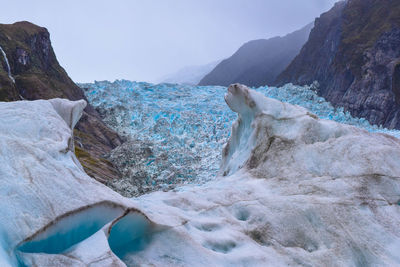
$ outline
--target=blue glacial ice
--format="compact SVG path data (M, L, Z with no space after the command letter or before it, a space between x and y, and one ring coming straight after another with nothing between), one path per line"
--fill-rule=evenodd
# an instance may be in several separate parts
M144 82L136 82L124 80L117 80L113 82L105 81L81 84L89 101L102 115L106 123L120 134L144 144L150 144L153 154L140 163L133 161L124 165L131 168L140 164L146 171L142 178L147 187L147 191L170 188L183 183L203 183L216 177L219 167L222 148L229 136L231 125L236 118L236 114L232 112L226 104L223 97L228 88L217 86L195 86L172 84L152 84ZM323 98L317 95L315 85L301 87L288 84L280 88L272 87L260 87L255 90L269 97L285 102L302 106L310 110L321 118L348 124L363 128L371 132L381 132L395 136L400 138L400 132L370 125L368 121L362 118L354 118L342 108L335 108ZM162 163L158 160L161 155L166 155Z

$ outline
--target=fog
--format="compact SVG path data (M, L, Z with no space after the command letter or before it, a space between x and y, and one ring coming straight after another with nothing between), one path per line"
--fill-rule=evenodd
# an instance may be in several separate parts
M167 0L116 0L112 1L82 0L57 1L51 0L14 0L10 1L0 0L0 23L12 23L17 21L26 20L47 28L50 32L52 43L59 61L75 82L89 82L95 80L105 80L123 79L155 82L160 78L185 66L200 65L228 57L244 43L254 39L267 38L279 35L284 35L300 28L312 21L322 13L330 9L337 0Z

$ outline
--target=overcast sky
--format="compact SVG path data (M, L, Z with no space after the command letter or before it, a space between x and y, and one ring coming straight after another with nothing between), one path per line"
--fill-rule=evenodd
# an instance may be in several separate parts
M89 82L95 80L112 80L122 78L141 81L154 81L185 66L206 64L230 56L244 43L253 39L267 38L286 34L302 27L312 21L322 13L330 9L337 0L112 0L108 1L96 0L0 0L0 23L12 23L17 21L26 20L47 28L50 32L53 46L59 61L75 82Z

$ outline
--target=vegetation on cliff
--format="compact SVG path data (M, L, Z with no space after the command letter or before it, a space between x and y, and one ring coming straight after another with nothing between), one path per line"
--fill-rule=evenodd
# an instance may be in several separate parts
M367 62L364 56L364 52L368 49L374 46L383 33L390 31L393 27L400 27L400 1L386 0L353 0L348 2L347 6L343 11L342 39L335 62L336 66L340 68L350 67L353 74L358 77L362 75L360 66L362 66Z
M299 54L278 78L276 85L291 83L302 85L310 84L317 80L320 85L319 94L325 98L335 106L343 107L354 116L366 118L370 123L390 128L400 129L400 73L399 69L400 55L400 1L386 0L350 0L339 2L329 11L317 18L309 39Z
M4 59L0 57L0 101L31 100L39 99L66 98L71 100L86 99L82 91L68 76L65 70L61 67L51 46L50 35L46 28L40 27L25 21L12 24L0 24L0 45L7 56L13 78L15 79L15 84L8 76L8 67ZM104 181L110 178L115 178L120 175L111 163L104 159L104 155L121 143L120 136L103 124L99 115L89 104L75 130L75 146L77 150L77 155L88 174L100 181Z

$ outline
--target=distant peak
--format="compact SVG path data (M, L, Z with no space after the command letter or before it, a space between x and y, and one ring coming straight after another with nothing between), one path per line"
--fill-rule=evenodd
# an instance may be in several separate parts
M20 21L10 24L0 24L0 27L3 26L16 29L20 29L24 30L29 33L34 33L42 31L46 31L48 30L44 27L42 27L28 21Z

